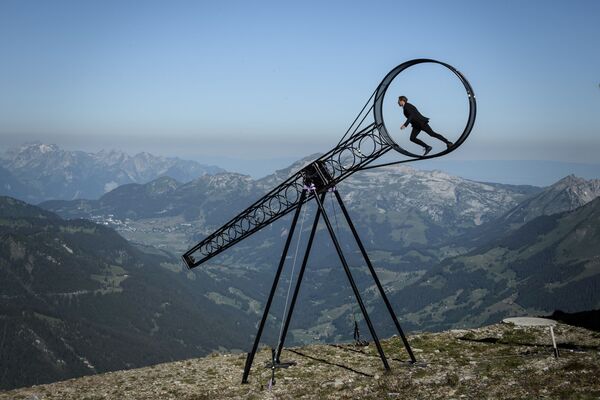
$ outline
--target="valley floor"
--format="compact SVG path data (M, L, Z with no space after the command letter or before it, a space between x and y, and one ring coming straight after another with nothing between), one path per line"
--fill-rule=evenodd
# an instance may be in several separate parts
M526 398L571 399L600 399L600 334L560 323L555 330L560 350L560 359L554 359L548 327L520 327L504 324L498 324L477 329L417 334L408 337L419 363L411 365L399 339L395 337L382 341L392 369L386 374L374 346L358 347L351 345L315 345L285 350L281 361L295 360L298 365L276 371L276 384L269 390L268 383L272 372L264 366L270 356L270 349L263 349L258 353L247 385L240 384L246 354L214 354L207 357L157 365L139 369L114 372L0 393L0 399L42 400L47 399L185 399L189 400L212 399L359 399L522 399Z

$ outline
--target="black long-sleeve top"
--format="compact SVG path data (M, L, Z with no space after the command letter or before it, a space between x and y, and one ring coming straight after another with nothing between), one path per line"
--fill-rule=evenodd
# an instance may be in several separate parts
M407 102L403 107L403 111L404 115L407 119L403 126L406 127L410 124L417 127L421 127L425 125L429 122L429 118L422 115L415 106Z

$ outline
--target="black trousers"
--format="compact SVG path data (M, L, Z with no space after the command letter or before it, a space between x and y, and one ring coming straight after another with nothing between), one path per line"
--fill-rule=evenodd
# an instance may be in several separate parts
M435 138L447 144L451 143L447 139L439 134L433 131L429 124L426 124L421 127L413 126L412 131L410 137L410 141L419 145L425 148L429 146L424 142L417 138L417 136L422 130L430 136Z

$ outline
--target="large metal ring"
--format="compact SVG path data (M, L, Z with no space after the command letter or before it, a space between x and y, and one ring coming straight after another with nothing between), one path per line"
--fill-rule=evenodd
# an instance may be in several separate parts
M382 138L395 150L404 155L414 158L431 158L447 154L459 147L468 137L474 125L476 114L476 102L474 93L470 84L463 74L450 65L433 59L415 59L400 64L388 73L379 85L376 91L373 109L375 122ZM432 63L441 65L447 68L457 76L464 86L466 91L469 103L469 114L466 125L460 137L454 143L452 147L441 152L423 156L412 153L401 147L391 138L385 125L382 108L386 92L391 82L402 72L409 67L423 63Z

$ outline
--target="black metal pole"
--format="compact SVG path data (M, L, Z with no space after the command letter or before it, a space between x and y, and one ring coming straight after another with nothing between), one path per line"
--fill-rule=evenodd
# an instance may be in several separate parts
M313 224L306 248L294 291L288 312L285 321L283 330L278 345L276 357L276 361L280 362L280 357L288 330L291 319L294 309L301 284L307 263L317 228L321 212L320 208L317 209ZM321 203L324 200L326 192L321 195Z
M360 238L338 191L334 190L335 195L338 202L348 224L363 256L371 274L382 297L390 315L391 316L406 349L413 363L417 361L405 335L401 327L390 302L385 294L384 289L369 258Z
M378 352L386 370L391 370L378 338L367 312L366 308L363 302L358 289L352 276L351 272L338 241L333 228L330 222L322 203L319 198L315 196L318 206L321 211L325 223L347 276L364 318L373 339L376 345Z
M277 287L291 241L302 206L301 206L306 195L306 188L301 193L299 202L300 206L296 209L291 226L290 231L287 237L279 264L265 308L251 352L248 354L243 375L242 383L248 383L247 379L253 362L254 357L258 347L264 326L266 322L271 304Z

